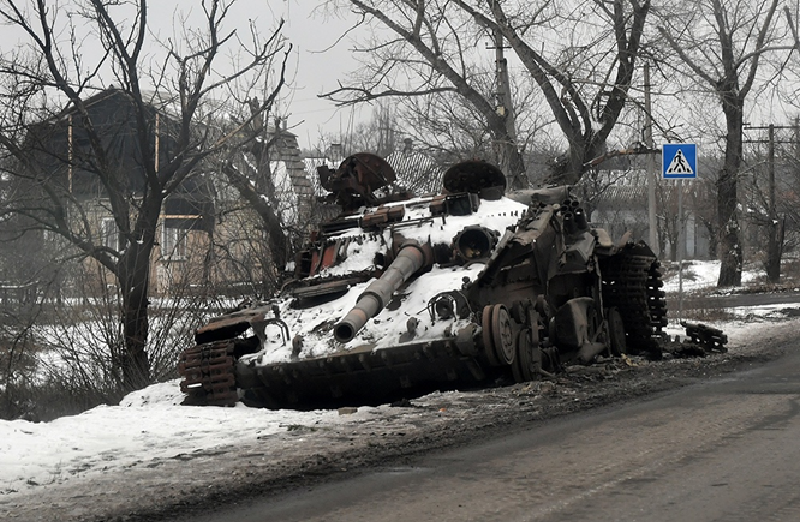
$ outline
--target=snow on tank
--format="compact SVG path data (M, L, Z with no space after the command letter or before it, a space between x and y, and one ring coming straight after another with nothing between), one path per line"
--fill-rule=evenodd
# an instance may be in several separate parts
M324 303L297 307L298 297L290 294L277 301L281 317L292 336L301 334L303 346L299 358L315 357L363 346L380 349L407 343L453 335L461 323L438 321L431 318L428 308L431 299L446 292L460 291L465 282L473 282L484 266L498 238L517 222L528 206L505 197L489 200L466 196L459 197L468 200L470 212L465 215L449 215L441 211L442 201L440 197L416 197L406 201L384 205L385 210L404 209L403 218L381 229L357 227L328 237L327 242L337 246L335 261L321 267L305 280L309 283L365 272L381 273L382 261L391 254L392 248L411 241L430 251L434 258L436 252L449 252L440 262L431 259L424 271L400 288L399 292L347 343L338 342L332 335L333 328L356 304L373 279L353 284L341 296ZM245 356L263 364L291 360L292 348L277 327L269 333L260 353ZM360 224L374 209L362 209L356 215ZM416 318L415 336L409 336L409 321ZM468 317L461 320L466 325Z

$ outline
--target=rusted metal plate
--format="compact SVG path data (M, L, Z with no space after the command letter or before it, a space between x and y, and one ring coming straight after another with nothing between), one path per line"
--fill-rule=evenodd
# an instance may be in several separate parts
M321 268L326 268L332 266L335 262L338 249L336 245L332 244L326 247L323 251L321 263Z
M308 276L312 276L316 275L318 267L319 261L319 255L318 251L314 250L311 254L310 272Z
M245 324L249 326L252 322L263 322L265 318L264 312L253 312L255 313L240 315L231 315L222 317L215 319L207 325L197 329L197 333L201 334L217 330Z
M305 287L300 287L290 290L289 295L298 298L304 298L345 291L354 284L372 279L368 276L327 282Z

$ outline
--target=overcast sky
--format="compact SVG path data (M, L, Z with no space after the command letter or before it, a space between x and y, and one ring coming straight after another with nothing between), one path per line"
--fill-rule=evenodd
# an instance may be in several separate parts
M305 121L293 130L298 136L301 146L312 146L317 143L320 133L338 132L340 128L346 129L351 118L359 119L359 112L349 108L337 110L331 102L316 98L320 93L337 87L337 80L343 78L356 68L357 64L349 52L345 41L328 50L354 21L354 18L346 19L326 17L312 13L313 7L318 2L311 0L282 0L280 4L271 0L271 9L283 8L277 14L287 20L286 34L293 45L297 62L296 77L293 84L294 92L291 105L288 109L290 126ZM263 0L246 0L259 4L268 3ZM369 115L369 109L360 111Z
M337 110L332 103L318 98L318 94L337 87L337 79L343 78L357 66L349 51L346 43L342 42L331 48L354 20L327 16L314 11L320 0L236 0L231 18L235 21L241 34L247 34L249 18L256 19L264 37L268 36L276 21L282 18L286 21L284 33L293 46L291 63L287 66L287 79L290 83L286 101L278 110L282 114L288 113L291 130L297 134L301 147L312 147L318 143L320 135L336 132L341 128L346 129L351 118L358 118L359 112L350 108ZM200 0L162 0L150 2L151 20L170 20L176 9L199 11Z
M280 114L289 114L289 125L299 138L301 147L312 147L318 143L321 135L347 129L350 118L358 119L361 112L369 115L370 111L355 111L350 108L337 110L332 103L318 98L319 93L335 88L337 79L344 77L357 66L344 41L329 49L353 21L312 13L319 0L236 0L224 27L229 30L235 28L244 39L249 39L249 20L254 19L264 39L270 34L280 18L286 19L284 33L293 46L291 62L287 68L287 78L290 82L284 103L277 109ZM175 36L174 42L180 39L177 12L182 11L189 15L190 25L200 28L202 21L201 0L151 0L148 4L149 29L160 38ZM22 32L6 26L0 26L0 52L6 54L14 47L29 40ZM100 59L100 47L93 38L83 43L81 51L86 64ZM66 12L72 10L76 4L64 3L56 13L62 21L66 19ZM145 49L146 53L158 54L160 50L155 38L149 37L149 47ZM114 80L102 78L100 88L112 84ZM220 58L217 65L222 67L226 58ZM27 0L19 0L19 5L28 5ZM65 40L69 36L64 33L60 37Z

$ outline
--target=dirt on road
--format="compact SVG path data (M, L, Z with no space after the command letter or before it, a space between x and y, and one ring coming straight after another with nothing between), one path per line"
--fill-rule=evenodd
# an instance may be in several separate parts
M446 447L461 445L518 430L560 415L644 397L729 373L749 369L780 356L796 337L798 322L776 323L768 338L742 338L731 341L729 354L715 354L705 358L650 361L640 358L613 360L591 367L573 368L553 381L545 381L466 392L440 392L403 404L353 414L351 420L335 426L291 425L279 436L271 435L268 449L257 441L246 445L220 446L211 451L155 461L114 474L90 476L17 496L0 506L4 520L30 521L150 521L173 520L252 498L333 480L376 467L402 465L406 458Z

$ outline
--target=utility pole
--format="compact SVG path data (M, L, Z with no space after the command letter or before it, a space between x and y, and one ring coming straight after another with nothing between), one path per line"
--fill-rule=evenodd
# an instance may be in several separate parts
M514 115L507 61L504 55L503 35L499 28L495 28L493 32L494 46L486 45L487 49L494 48L495 52L496 72L496 113L505 119L506 134L509 142L496 140L495 145L500 157L501 168L507 179L507 186L514 189L523 188L514 186L518 184L516 178L524 173L512 172L509 149L517 146ZM492 8L497 0L489 0Z
M648 188L649 222L649 245L655 254L659 255L659 247L657 231L656 192L657 175L656 170L656 158L652 154L647 157L646 169ZM645 115L645 145L650 150L654 149L653 136L652 108L650 76L650 69L649 60L644 63L644 93Z
M380 105L378 114L379 139L377 154L385 158L395 151L394 135L389 106Z

